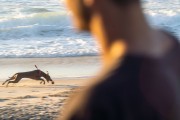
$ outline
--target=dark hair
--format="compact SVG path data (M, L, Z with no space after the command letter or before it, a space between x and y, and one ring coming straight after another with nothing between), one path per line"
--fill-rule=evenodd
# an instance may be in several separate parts
M120 5L129 5L133 3L139 3L141 1L139 0L112 0L115 2Z

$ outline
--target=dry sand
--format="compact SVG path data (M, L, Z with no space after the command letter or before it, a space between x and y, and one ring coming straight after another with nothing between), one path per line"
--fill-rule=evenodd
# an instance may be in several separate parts
M63 104L64 104L66 99L75 91L77 91L77 88L82 88L88 81L89 77L93 76L98 72L101 65L100 61L98 56L94 56L90 57L77 57L55 58L1 58L0 61L0 116L0 120L54 120L57 116L61 114ZM39 81L24 79L22 79L19 83L15 84L10 84L9 87L2 86L2 83L10 76L17 72L21 72L30 71L36 69L33 65L37 65L42 71L49 71L50 75L55 82L55 84L51 84L41 85Z
M9 85L9 87L1 86L2 82L1 80L0 87L0 120L30 120L53 120L57 118L57 116L61 114L60 109L61 111L62 107L69 95L76 91L77 93L77 88L81 88L85 85L88 80L84 79L79 79L77 80L74 79L70 80L56 80L54 85L49 83L45 85L43 85L39 84L39 81L29 80L24 80L19 83Z

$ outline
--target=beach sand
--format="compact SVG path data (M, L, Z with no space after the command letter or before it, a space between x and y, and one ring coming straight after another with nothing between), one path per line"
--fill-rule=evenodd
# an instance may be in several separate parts
M96 74L101 65L99 61L99 56L93 57L78 57L56 58L4 58L0 59L0 120L53 120L57 118L62 112L60 112L62 108L63 104L65 104L66 99L73 93L78 91L85 87L87 82L93 78ZM36 69L33 65L36 65L45 72L48 70L52 79L55 81L55 84L47 83L44 85L39 83L41 82L39 81L23 78L19 83L13 84L9 84L9 87L3 86L2 84L7 78L11 76L17 72L21 72L30 71Z
M75 79L71 80L55 80L55 84L48 83L45 85L39 84L39 81L29 80L28 79L16 84L12 84L7 87L1 85L2 83L0 85L0 119L24 120L28 119L33 120L53 120L57 118L61 113L62 112L60 112L65 101L69 96L70 95L76 91L76 93L79 89L77 88L83 88L87 82L88 80L84 79L80 79L76 80Z

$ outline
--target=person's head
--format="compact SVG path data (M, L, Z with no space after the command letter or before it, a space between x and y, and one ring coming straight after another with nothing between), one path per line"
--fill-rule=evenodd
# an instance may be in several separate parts
M97 38L99 44L101 49L101 53L104 57L103 60L108 61L108 59L112 59L112 56L116 56L115 58L121 54L127 47L126 43L121 41L127 39L129 39L128 36L133 36L134 40L134 36L129 34L135 34L134 31L138 31L141 26L144 22L142 20L144 16L143 16L141 7L140 0L65 0L67 1L67 5L72 12L73 19L76 27L81 31L87 31L89 32Z
M91 19L91 18L94 13L93 14L94 10L90 7L91 5L89 4L93 4L97 1L102 2L102 3L107 1L118 6L118 7L122 7L129 6L133 4L137 4L138 3L139 5L140 0L66 0L67 2L67 4L69 8L72 12L73 17L74 21L75 24L78 29L81 30L89 31L90 30L89 26ZM101 7L100 5L99 7Z
M51 78L48 71L47 72L46 74L45 72L43 77L47 80L48 83L50 80L53 85L54 83L54 82Z

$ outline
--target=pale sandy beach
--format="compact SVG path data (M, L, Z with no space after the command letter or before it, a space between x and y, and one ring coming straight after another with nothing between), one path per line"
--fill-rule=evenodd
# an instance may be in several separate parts
M85 87L87 82L93 78L96 74L100 67L99 57L68 57L66 58L10 58L6 58L0 59L0 120L55 120L62 112L62 107L66 100L73 92L78 91ZM23 72L37 69L33 66L36 65L44 72L49 71L51 77L55 82L55 84L47 83L47 81L45 85L39 83L41 82L34 80L23 78L20 82L15 84L11 84L7 87L1 84L10 76L11 76L17 72Z
M29 120L27 119L36 120L53 120L57 118L57 116L61 114L60 110L65 102L66 99L74 92L80 90L77 88L83 88L87 81L86 79L80 79L76 80L75 79L71 80L55 80L55 84L50 84L43 85L39 84L39 81L25 80L21 82L14 85L9 85L11 86L7 87L0 85L0 96L1 94L0 101L0 119L3 120L5 119L10 120L15 120L13 119L20 120Z

